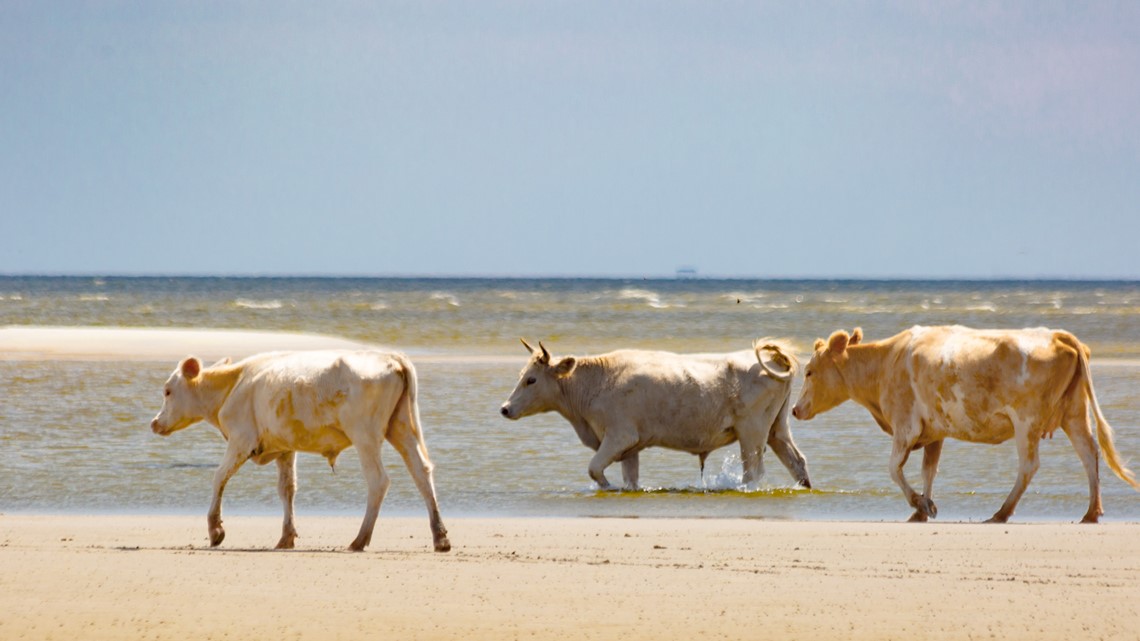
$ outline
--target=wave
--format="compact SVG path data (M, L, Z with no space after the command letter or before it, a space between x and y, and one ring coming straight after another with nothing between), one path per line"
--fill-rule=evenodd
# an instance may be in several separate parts
M649 290L633 288L624 288L617 293L620 300L643 300L651 307L657 309L665 309L670 307L670 305L663 303L656 292Z
M735 291L721 295L720 299L730 302L734 302L738 304L747 304L756 306L769 296L764 293L750 293Z
M444 291L435 291L430 294L429 299L433 301L441 301L452 307L460 307L461 304L458 298L452 293Z
M261 301L248 299L239 298L234 301L234 305L240 308L259 310L272 310L281 309L283 305L282 301L275 299Z

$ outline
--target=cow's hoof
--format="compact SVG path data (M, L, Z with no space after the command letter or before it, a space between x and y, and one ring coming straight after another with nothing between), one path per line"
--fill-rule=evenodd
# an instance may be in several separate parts
M1086 514L1081 521L1082 524L1097 524L1099 521L1099 515L1094 515Z
M932 518L937 518L937 507L931 499L922 496L918 496L915 501L916 515L921 512L925 517ZM924 517L922 521L927 520ZM912 516L912 521L915 519Z
M434 542L434 548L436 552L444 553L451 551L451 545L449 539L445 536L444 536Z
M919 523L924 523L928 521L928 517L925 511L917 510L908 520L908 522Z
M808 490L812 489L812 485L810 479L804 478L799 480L798 482L801 487Z
M996 514L989 519L985 521L985 523L992 524L1004 524L1009 520L1007 515Z
M225 531L220 527L212 528L209 533L210 543L211 547L216 547L222 543L225 537Z
M350 544L348 549L353 552L362 552L367 545L369 541L366 539L362 539L358 538Z
M283 536L278 542L274 548L280 550L287 549L294 549L296 535L289 535L287 536Z

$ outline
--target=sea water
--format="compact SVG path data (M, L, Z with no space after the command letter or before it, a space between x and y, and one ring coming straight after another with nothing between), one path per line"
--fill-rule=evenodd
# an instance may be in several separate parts
M591 454L556 413L507 422L498 413L527 357L518 338L543 342L555 356L588 354L629 347L695 352L743 350L762 335L790 338L806 358L814 340L840 328L862 327L868 340L884 338L915 324L958 324L995 328L1042 326L1071 330L1092 348L1095 387L1123 455L1140 461L1140 282L1049 282L490 279L0 277L0 326L112 326L287 330L339 336L402 350L417 363L421 412L443 514L456 515L537 516L656 516L900 520L912 513L887 473L891 442L864 410L850 402L809 422L792 421L793 435L808 461L814 489L799 489L771 452L765 455L766 473L759 488L742 488L739 450L734 444L711 454L702 477L696 456L660 449L641 454L641 492L599 492L585 471ZM0 511L165 512L205 513L213 474L226 445L215 429L203 423L166 438L151 434L149 423L161 405L161 387L175 362L0 361ZM995 446L947 441L934 491L940 520L985 520L999 507L1013 484L1018 460L1012 443ZM1083 515L1088 501L1084 471L1062 431L1041 446L1042 463L1014 517L1021 520L1074 520ZM365 488L355 453L349 449L332 471L322 456L299 455L298 514L362 513ZM246 464L225 490L228 513L277 513L276 467ZM420 514L423 504L394 449L383 451L393 481L384 513ZM1140 495L1100 465L1107 520L1140 520ZM919 454L906 468L912 484L921 487ZM607 475L620 485L620 466L612 466Z

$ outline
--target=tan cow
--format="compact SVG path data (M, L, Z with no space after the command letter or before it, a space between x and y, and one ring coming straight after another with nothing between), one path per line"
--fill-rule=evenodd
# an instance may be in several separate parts
M1091 501L1082 522L1096 522L1103 513L1099 484L1098 443L1112 471L1139 491L1140 484L1122 462L1113 442L1113 433L1096 400L1089 365L1089 349L1072 334L1043 328L1016 330L977 330L959 326L915 327L878 342L862 343L862 330L834 332L828 341L818 340L806 370L802 395L793 410L794 417L805 421L850 399L867 409L882 429L894 439L889 472L916 511L910 521L925 521L938 513L932 498L932 487L944 438L995 444L1015 438L1019 457L1018 477L1007 499L989 522L1006 523L1039 465L1038 447L1041 440L1060 427L1068 436L1087 473ZM923 448L924 494L917 494L905 479L903 468L911 451ZM1088 416L1091 408L1098 429L1094 438Z
M540 342L537 351L523 341L531 355L514 391L500 409L502 415L511 420L555 410L571 423L582 443L596 452L589 464L589 476L602 488L611 487L603 472L614 461L621 461L626 487L637 489L639 468L638 453L647 447L660 446L699 455L702 468L706 456L714 450L739 440L744 471L744 484L755 484L763 474L762 452L767 442L798 483L811 488L806 461L792 439L787 419L792 379L797 365L790 349L774 341L759 341L753 349L726 354L683 355L666 352L623 350L597 356L553 358ZM783 372L775 370L761 355L765 354Z
M427 505L435 550L446 553L451 547L438 510L430 459L422 436L417 399L417 382L414 367L404 355L374 351L309 351L268 353L252 356L233 365L227 359L205 369L196 357L183 360L165 383L163 407L151 424L153 432L164 436L204 420L216 427L229 444L213 481L213 500L207 517L211 546L221 544L225 534L221 519L221 500L226 483L248 458L261 466L275 460L279 473L278 491L284 507L284 523L277 549L293 548L297 532L294 525L295 452L311 452L324 455L332 466L341 451L355 445L368 486L367 507L363 523L350 548L359 552L369 543L390 479L381 461L381 446L386 439L401 455Z

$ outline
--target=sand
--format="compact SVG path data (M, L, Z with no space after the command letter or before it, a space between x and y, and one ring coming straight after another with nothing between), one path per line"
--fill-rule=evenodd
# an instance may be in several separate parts
M381 517L371 548L358 554L342 551L359 526L357 517L299 516L299 550L270 551L280 529L277 517L226 515L227 539L219 549L207 548L203 516L50 516L0 515L0 638L7 639L550 639L1135 639L1140 632L1140 524L1013 524L1007 525L796 522L707 519L450 519L453 552L432 553L426 518Z
M237 360L263 351L317 349L356 349L373 346L336 337L303 333L237 330L168 328L74 327L8 326L0 328L0 360L106 360L129 361L175 361L189 355L213 361L227 356Z

